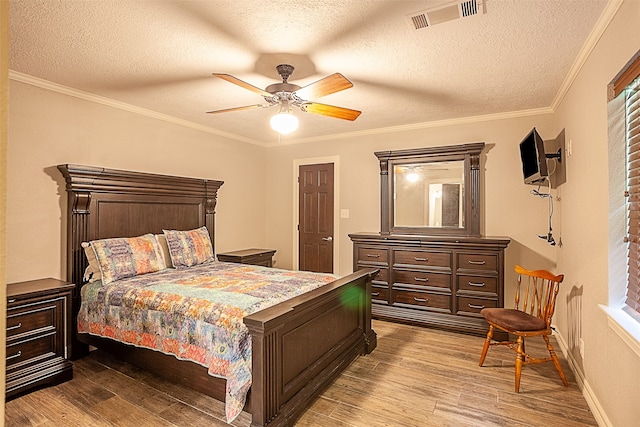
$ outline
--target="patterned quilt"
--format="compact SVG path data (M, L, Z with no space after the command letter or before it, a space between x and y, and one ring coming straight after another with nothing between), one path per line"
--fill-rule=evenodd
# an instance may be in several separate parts
M100 280L82 287L82 302L78 318L78 331L112 339L137 346L152 349L206 366L210 375L226 379L226 422L232 422L242 411L251 382L251 338L243 321L243 317L331 282L338 278L333 275L294 271L231 263L210 262L181 270L169 269L116 281L104 286Z

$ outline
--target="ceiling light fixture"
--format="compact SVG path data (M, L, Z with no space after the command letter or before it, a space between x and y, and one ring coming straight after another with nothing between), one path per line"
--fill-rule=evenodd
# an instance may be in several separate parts
M294 131L298 128L298 118L291 113L291 108L290 108L288 100L282 100L279 112L271 118L270 122L272 129L281 134L288 134Z

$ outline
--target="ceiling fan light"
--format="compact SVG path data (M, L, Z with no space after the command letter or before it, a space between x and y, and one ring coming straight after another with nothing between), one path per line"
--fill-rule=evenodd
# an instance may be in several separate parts
M271 118L270 122L272 129L281 134L288 134L294 131L298 128L298 118L295 116L287 112L280 112Z

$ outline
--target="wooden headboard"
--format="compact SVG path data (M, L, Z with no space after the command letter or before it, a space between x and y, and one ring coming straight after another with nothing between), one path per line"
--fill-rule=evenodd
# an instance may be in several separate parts
M77 165L66 164L57 166L66 180L67 202L67 243L66 247L67 265L67 280L77 284L72 303L74 320L79 307L79 296L83 275L87 262L81 243L93 240L115 237L134 237L148 233L161 234L163 229L186 230L206 226L210 234L211 241L215 242L215 228L214 217L218 190L224 181L172 176ZM80 357L85 350L76 341L75 321L72 351L73 358Z

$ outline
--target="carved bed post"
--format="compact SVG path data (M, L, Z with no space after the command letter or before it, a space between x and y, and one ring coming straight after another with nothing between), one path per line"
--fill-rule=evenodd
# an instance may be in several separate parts
M206 194L204 203L205 217L205 224L209 232L212 243L215 249L215 210L217 203L217 192L219 189L223 182L221 181L205 180L205 192Z

